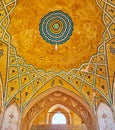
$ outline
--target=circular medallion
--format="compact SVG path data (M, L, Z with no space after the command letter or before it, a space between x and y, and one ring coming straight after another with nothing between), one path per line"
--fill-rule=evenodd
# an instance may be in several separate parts
M64 11L59 10L55 10L57 11L51 12L47 14L42 18L40 22L39 29L40 33L44 40L45 40L49 43L54 44L60 44L65 43L68 39L69 41L70 36L72 35L73 29L73 23L71 18L68 14L63 12Z
M59 29L59 24L58 23L54 23L53 27L55 30Z

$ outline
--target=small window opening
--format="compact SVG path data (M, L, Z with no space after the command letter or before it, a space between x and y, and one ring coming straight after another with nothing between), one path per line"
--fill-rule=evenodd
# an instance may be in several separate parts
M65 115L59 112L58 112L55 114L54 115L52 119L52 124L66 124L66 117L64 116Z

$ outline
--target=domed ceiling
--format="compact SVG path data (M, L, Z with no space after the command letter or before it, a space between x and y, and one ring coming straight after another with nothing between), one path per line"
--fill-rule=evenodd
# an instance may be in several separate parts
M15 47L16 47L17 53L20 56L24 58L27 64L32 64L37 70L37 68L41 68L45 70L46 71L53 70L58 72L59 71L63 70L67 71L71 69L72 68L76 68L80 67L81 63L88 62L91 56L95 54L97 50L97 48L102 40L102 35L104 28L104 26L102 20L102 12L97 5L96 6L95 0L73 0L69 2L67 1L69 0L47 0L47 2L44 0L38 0L40 1L33 0L28 2L28 0L18 0L16 9L15 10L11 15L11 22L9 27L9 31L12 36L11 44ZM69 24L63 23L63 29L67 28L66 29L67 33L71 27L71 25L73 29L70 35L71 35L63 44L59 44L56 46L56 42L53 44L47 42L49 41L44 40L40 34L40 28L43 28L40 25L41 20L49 13L56 11L56 10L60 10L67 15L72 20L73 24ZM55 19L55 14L51 18Z
M98 105L101 101L106 102L110 105L112 105L113 86L115 67L114 68L115 60L115 46L114 42L115 34L115 29L114 8L115 2L112 0L102 1L104 0L73 0L69 2L66 0L60 1L62 0L46 0L35 0L31 1L25 0L2 0L0 3L0 71L0 79L2 84L3 102L5 108L14 100L17 104L22 112L35 98L49 90L60 88L69 91L78 95L84 99L90 106L94 110Z

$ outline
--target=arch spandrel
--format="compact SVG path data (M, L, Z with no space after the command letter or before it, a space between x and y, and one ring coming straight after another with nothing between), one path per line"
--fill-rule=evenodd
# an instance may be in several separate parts
M47 96L55 92L57 92L62 93L60 92L70 95L74 100L74 98L80 102L81 102L86 105L84 106L87 107L89 109L91 109L88 103L86 101L85 102L83 98L69 90L65 88L56 86L57 87L54 87L50 89L49 89L35 98L27 105L26 109L23 110L23 117L25 117L25 116L32 106L38 102L38 100L40 100L45 96ZM74 102L73 103L74 105Z
M93 87L89 86L87 83L83 83L82 86L78 83L77 85L74 83L78 82L82 82L75 79L77 78L75 78L71 76L71 82L70 82L62 77L60 76L62 75L57 75L59 76L56 76L50 79L51 78L47 78L47 80L45 75L45 83L44 85L43 80L44 78L35 80L34 82L36 86L35 90L32 89L32 85L30 88L29 86L29 84L27 88L22 89L21 93L22 93L21 97L22 101L22 111L27 107L31 100L33 103L34 98L38 97L43 93L48 91L48 90L52 91L53 88L56 88L57 90L61 90L61 87L63 90L63 88L70 91L71 92L83 98L89 105L93 110L96 104L96 107L100 101L105 101L106 103L106 99L101 95L99 91L97 91L95 92L97 97L96 102L94 100L94 91ZM24 96L26 95L27 92L29 96ZM69 76L66 76L67 80ZM29 94L28 92L28 88L29 90Z
M78 89L72 86L62 78L58 76L55 77L49 81L48 80L48 84L47 82L43 87L39 88L38 89L35 94L32 98L33 100L35 98L42 93L48 90L49 89L55 88L56 87L58 89L62 88L61 87L66 89L80 96L81 98L81 95Z

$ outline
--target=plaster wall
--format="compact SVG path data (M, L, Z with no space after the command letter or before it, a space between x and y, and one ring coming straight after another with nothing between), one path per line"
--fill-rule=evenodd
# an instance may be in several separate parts
M98 108L97 115L98 119L99 127L100 130L115 130L115 123L113 121L113 115L111 110L110 107L103 103L101 103Z
M16 106L14 104L10 106L9 106L4 113L4 115L2 125L1 130L19 130L20 128L20 115L18 111Z

